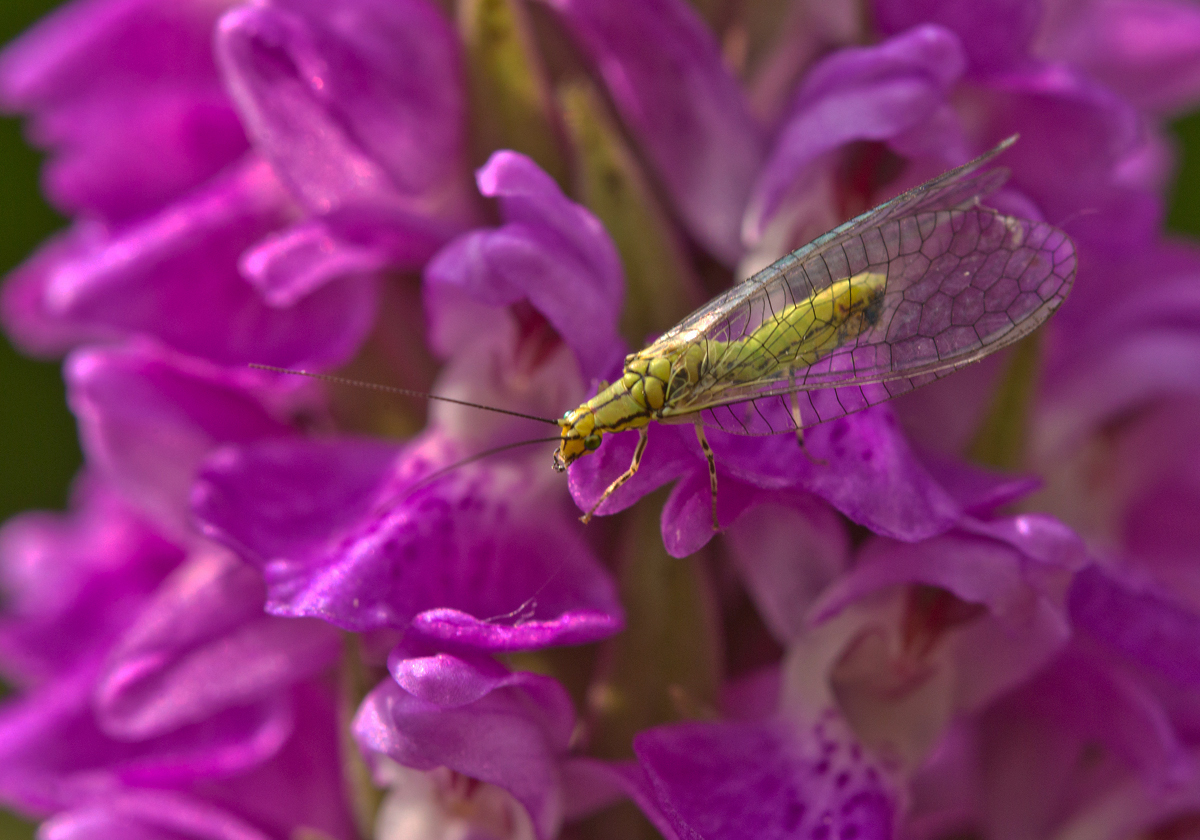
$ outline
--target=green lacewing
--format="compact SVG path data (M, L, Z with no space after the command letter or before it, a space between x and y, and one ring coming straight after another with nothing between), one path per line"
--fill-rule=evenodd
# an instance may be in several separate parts
M943 376L1021 339L1041 325L1068 295L1076 270L1075 246L1064 232L1046 223L1004 215L979 203L1008 177L1005 169L979 170L1016 140L1014 136L972 161L868 211L779 260L698 309L645 348L626 357L621 378L560 419L561 435L553 466L559 471L600 446L604 434L637 428L640 435L630 467L611 483L583 518L585 523L605 500L636 473L645 450L649 423L692 423L709 465L713 524L717 531L715 458L705 436L705 426L740 435L765 435L801 429L874 405Z

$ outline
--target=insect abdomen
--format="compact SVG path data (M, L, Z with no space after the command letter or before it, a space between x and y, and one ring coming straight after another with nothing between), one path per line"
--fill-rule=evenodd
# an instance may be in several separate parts
M776 377L782 372L798 370L809 366L871 327L878 319L886 278L884 273L868 271L839 281L767 319L745 338L722 344L719 353L711 352L705 378L719 384L743 384Z

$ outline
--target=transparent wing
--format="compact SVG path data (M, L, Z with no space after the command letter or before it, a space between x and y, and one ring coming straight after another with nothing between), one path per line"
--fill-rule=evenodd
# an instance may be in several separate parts
M856 412L881 403L954 372L958 368L948 368L936 372L864 385L777 394L704 408L687 417L687 422L699 421L702 425L739 435L764 436L793 431L797 426L794 417L798 411L801 418L800 425L806 428Z
M847 241L889 221L922 212L968 207L1000 186L1007 179L1008 171L1001 168L982 173L977 171L1016 141L1015 134L979 157L860 215L789 254L702 306L656 340L646 351L658 351L705 336L712 337L714 328L740 305L786 281L796 299L805 299L839 279L829 273L809 275L801 269L828 252L835 252ZM747 322L742 328L754 328Z
M899 197L795 252L700 311L672 331L671 341L704 342L723 378L704 384L670 405L672 420L704 423L736 434L771 434L795 428L796 402L801 423L808 426L873 405L948 374L1034 331L1067 296L1075 273L1075 249L1066 234L1047 224L1009 217L975 203L981 189L996 185L995 173L971 175L983 158ZM875 320L811 365L794 367L782 363L752 374L722 362L721 353L731 354L738 340L765 325L784 322L782 313L837 281L871 271L887 277ZM737 364L755 364L743 352Z

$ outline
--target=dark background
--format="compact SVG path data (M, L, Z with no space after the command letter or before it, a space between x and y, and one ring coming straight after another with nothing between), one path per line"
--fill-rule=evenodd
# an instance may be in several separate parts
M0 334L0 521L27 508L63 508L70 481L81 462L73 418L66 408L59 363L35 361L21 357ZM0 275L6 274L45 238L65 222L41 197L38 185L39 156L23 142L19 121L11 118L0 119ZM1200 236L1200 111L1176 122L1174 129L1183 149L1183 161L1168 222L1172 229ZM58 3L53 0L0 0L0 44L7 42ZM32 830L0 811L0 840L32 838Z
M67 486L80 461L73 419L66 410L59 363L34 362L17 355L7 340L0 336L0 520L28 507L62 507ZM38 187L38 157L23 141L18 120L5 118L0 123L0 270L5 274L51 232L63 225L63 221L41 198ZM8 41L57 3L49 0L0 0L0 44Z
M72 416L66 409L59 362L35 362L19 356L0 333L0 521L25 508L61 508L65 502L68 484L81 459ZM13 118L0 119L0 273L6 274L46 236L63 225L63 219L42 200L38 186L39 157L23 142L19 122ZM50 0L0 0L0 45L8 41L57 3ZM26 840L33 837L33 829L0 810L0 840Z

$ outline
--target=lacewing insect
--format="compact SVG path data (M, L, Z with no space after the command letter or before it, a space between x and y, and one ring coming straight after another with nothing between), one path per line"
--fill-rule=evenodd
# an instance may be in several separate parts
M786 256L698 309L647 347L626 357L622 377L556 421L386 386L349 383L463 404L556 424L561 428L553 463L559 473L600 446L605 434L637 429L640 435L629 468L612 482L581 519L587 523L600 505L636 473L646 448L650 423L693 424L709 469L713 528L718 531L716 462L704 432L705 426L740 435L769 435L794 431L803 444L802 429L872 406L944 376L1021 339L1041 325L1068 295L1076 270L1075 246L1064 232L1046 223L1004 215L979 203L1007 179L1007 169L979 170L1017 140L1014 135L984 154L861 215ZM338 377L254 365L262 368L348 383ZM461 464L453 464L425 478L429 480Z
M719 530L716 511L717 476L714 456L703 431L706 426L741 435L766 435L801 429L871 406L943 376L1019 340L1041 325L1067 296L1077 270L1074 245L1065 233L1045 223L1007 216L979 203L1008 177L1006 169L978 170L1017 140L1014 136L972 161L876 207L793 252L701 307L644 349L625 358L623 377L559 420L561 439L553 461L558 472L600 445L605 434L637 428L640 435L630 467L610 484L583 518L586 523L599 506L636 473L647 444L649 423L692 423L709 466L714 530Z

